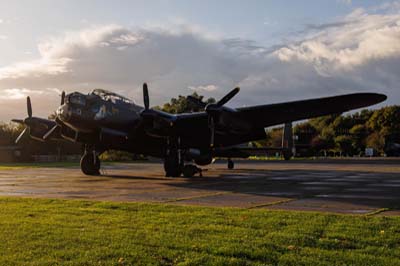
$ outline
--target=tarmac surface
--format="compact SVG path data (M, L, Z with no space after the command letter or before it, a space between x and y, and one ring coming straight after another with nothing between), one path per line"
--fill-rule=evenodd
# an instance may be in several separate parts
M207 171L203 172L203 177L183 178L165 178L162 163L137 163L104 165L101 176L84 176L78 167L56 168L28 168L9 170L0 170L0 196L9 196L74 199L133 202L152 202L182 205L193 205L227 207L278 209L284 210L315 211L354 214L381 215L400 215L400 160L352 159L353 160L283 161L236 161L235 170L228 170L225 163L220 162L206 167Z

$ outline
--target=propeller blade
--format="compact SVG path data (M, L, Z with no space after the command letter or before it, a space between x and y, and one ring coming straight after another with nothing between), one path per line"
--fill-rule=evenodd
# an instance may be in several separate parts
M148 87L146 83L144 83L143 86L143 90L144 106L147 111L149 108L149 98Z
M189 95L188 97L187 95L187 100L189 101L195 105L203 109L205 108L207 104L202 101L201 100L197 98L192 96L193 95Z
M32 117L32 107L30 98L28 95L27 100L27 109L28 117Z
M210 142L210 147L213 148L214 146L215 130L214 118L211 115L210 117L209 124L211 137Z
M221 100L218 101L216 105L219 107L223 106L225 104L233 98L240 90L240 89L241 88L237 87L235 88L221 99Z
M20 124L24 124L24 120L20 119L13 119L10 121Z
M65 91L62 91L61 98L61 105L63 105L65 101Z
M20 140L24 137L25 134L29 134L28 129L28 127L26 127L17 138L15 141L16 144L18 144Z
M51 138L55 133L58 129L59 127L60 126L56 125L48 131L43 137L43 140L47 140Z

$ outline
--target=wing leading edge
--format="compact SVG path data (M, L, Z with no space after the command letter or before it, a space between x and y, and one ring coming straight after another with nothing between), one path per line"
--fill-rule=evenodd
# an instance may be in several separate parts
M384 101L388 98L386 95L374 93L356 93L352 94L329 97L298 101L249 107L242 108L238 108L241 118L248 123L254 128L266 127L285 123L304 119L333 114L340 113L356 109L373 105Z

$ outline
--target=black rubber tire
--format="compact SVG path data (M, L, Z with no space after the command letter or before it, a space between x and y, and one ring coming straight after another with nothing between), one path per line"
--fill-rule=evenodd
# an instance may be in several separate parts
M96 163L94 163L94 157L93 153L85 153L82 157L80 163L81 171L86 175L100 175L100 160L97 155L96 157Z
M234 162L232 160L228 159L228 161L227 166L229 170L230 170L234 169Z
M290 152L285 152L284 150L283 154L282 152L284 160L288 161L289 160L291 159L292 155L292 153Z
M169 156L165 158L164 163L164 168L166 175L164 176L169 177L178 177L182 174L182 170L178 160L177 156Z

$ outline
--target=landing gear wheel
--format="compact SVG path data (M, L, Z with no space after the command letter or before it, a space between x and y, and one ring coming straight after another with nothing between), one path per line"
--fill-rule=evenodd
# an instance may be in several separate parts
M93 154L92 152L85 152L81 159L80 164L82 172L86 175L100 175L100 160L98 156Z
M164 161L164 168L166 175L166 177L179 177L181 174L182 173L181 166L180 164L177 156L169 155L171 156L167 156Z
M292 155L293 154L289 151L287 151L289 152L285 151L281 154L283 154L284 161L285 160L287 161L291 159Z
M229 170L235 169L234 168L234 162L230 159L228 159L228 161L227 166Z

